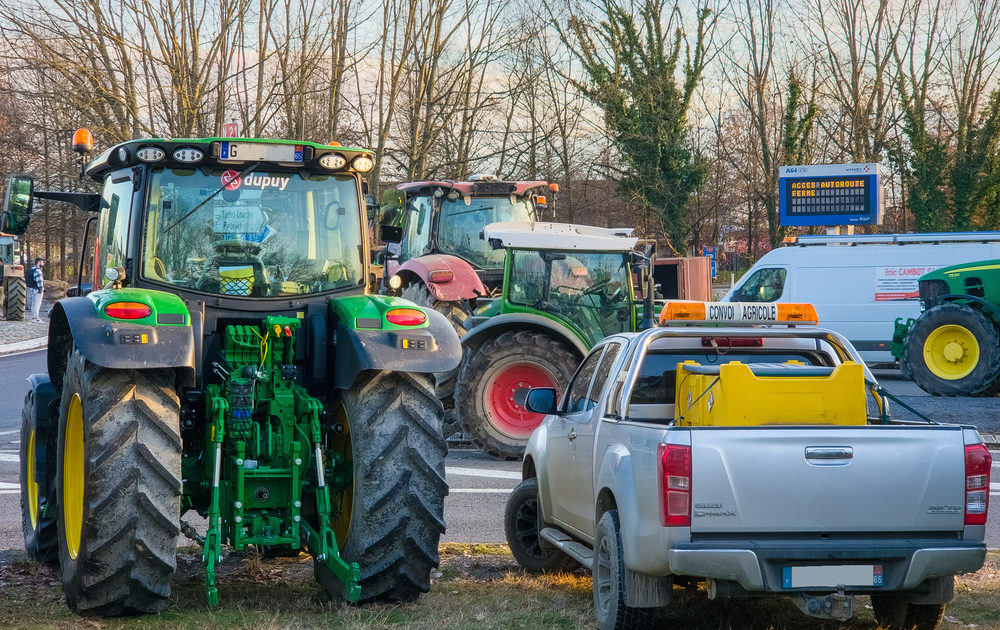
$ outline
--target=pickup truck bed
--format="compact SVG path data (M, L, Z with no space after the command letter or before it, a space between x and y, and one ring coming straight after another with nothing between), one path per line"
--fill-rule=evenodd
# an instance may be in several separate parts
M928 618L951 598L954 574L980 569L985 557L984 539L990 457L976 429L954 425L893 423L886 400L875 395L874 379L865 367L873 415L862 424L795 424L785 412L779 425L758 417L750 426L682 426L675 418L717 390L692 391L675 406L685 382L677 383L677 363L694 358L720 361L718 340L752 339L760 345L726 354L747 363L801 361L820 379L835 367L861 361L849 343L837 334L820 329L663 328L608 338L585 359L557 409L532 405L543 398L533 390L528 395L529 409L552 412L530 438L522 472L537 490L539 553L557 558L564 553L595 569L595 602L601 627L621 627L621 619L631 619L638 628L649 609L670 604L674 581L705 580L710 597L787 595L810 616L844 619L853 615L853 594L870 594L881 623L890 625ZM524 552L508 527L508 537L516 557ZM507 516L524 507L512 497Z

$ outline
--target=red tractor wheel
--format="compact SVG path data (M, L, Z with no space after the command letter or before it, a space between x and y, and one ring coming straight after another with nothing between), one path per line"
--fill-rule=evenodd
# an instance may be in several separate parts
M569 382L579 362L579 357L564 343L543 333L530 331L511 331L502 334L479 347L468 351L460 368L455 394L456 405L467 436L486 453L498 459L515 459L521 456L531 432L541 423L543 415L530 412L523 406L523 396L530 387L554 387L560 390Z

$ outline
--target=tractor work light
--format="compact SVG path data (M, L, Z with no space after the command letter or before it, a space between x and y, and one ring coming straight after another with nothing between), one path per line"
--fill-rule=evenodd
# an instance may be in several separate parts
M157 162L162 160L167 156L164 150L158 147L144 147L135 152L138 159L144 162Z
M204 153L198 149L187 147L175 150L172 155L174 160L184 163L191 163L200 162L204 157Z
M124 302L114 302L107 305L103 309L105 314L110 317L117 319L127 319L129 320L142 319L151 315L152 311L151 307L143 303L126 301Z
M392 290L399 290L402 284L402 280L401 277L397 275L394 275L389 278L388 282L389 286Z
M374 162L370 156L362 155L353 159L351 163L353 169L359 172L365 173L371 171L374 167Z
M393 324L400 326L419 326L426 322L427 318L426 314L422 311L414 308L393 308L386 312L385 316L386 320Z
M323 154L319 159L320 166L326 169L333 170L344 168L348 160L343 155L336 153Z
M675 323L719 324L735 326L769 325L774 324L797 325L817 325L818 315L814 306L807 303L737 302L707 302L671 300L664 305L660 315L660 325Z

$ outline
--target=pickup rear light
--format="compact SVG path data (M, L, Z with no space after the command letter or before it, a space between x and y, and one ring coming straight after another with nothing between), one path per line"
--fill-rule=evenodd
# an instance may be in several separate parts
M659 484L661 500L661 511L660 515L661 525L669 527L691 527L691 447L686 445L662 444L658 444Z
M965 512L965 525L986 525L990 490L990 474L992 463L992 455L983 443L965 446L966 497Z
M741 347L763 347L763 337L702 337L702 347L722 348L723 349Z

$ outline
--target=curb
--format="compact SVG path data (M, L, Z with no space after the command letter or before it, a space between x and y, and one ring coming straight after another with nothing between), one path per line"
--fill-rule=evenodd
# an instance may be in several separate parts
M36 350L47 347L48 338L44 336L10 344L0 345L0 356Z

